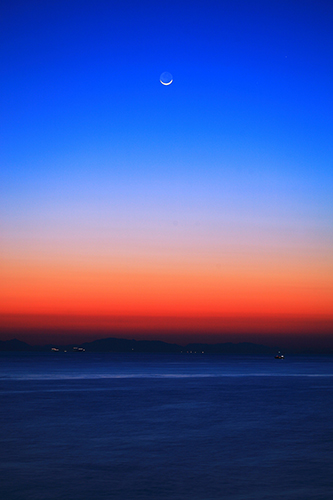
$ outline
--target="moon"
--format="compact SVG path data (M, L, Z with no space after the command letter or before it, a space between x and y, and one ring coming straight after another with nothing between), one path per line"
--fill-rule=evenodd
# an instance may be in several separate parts
M173 77L172 77L171 73L167 72L163 72L160 76L160 82L161 84L166 86L170 85L173 81Z

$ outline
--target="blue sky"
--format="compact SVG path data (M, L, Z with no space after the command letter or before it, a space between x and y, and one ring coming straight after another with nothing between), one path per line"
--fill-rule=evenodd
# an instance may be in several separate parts
M130 248L133 257L144 254L148 260L157 253L182 255L185 260L190 254L222 256L228 247L237 255L253 252L253 248L267 260L267 251L277 254L288 270L299 257L309 270L308 281L327 288L331 276L332 226L332 158L333 107L332 103L333 7L330 2L298 1L161 2L49 1L5 1L1 5L0 33L1 79L1 223L5 261L15 255L28 260L32 248L36 259L56 247L60 253L70 248L73 256L89 251L92 260L98 258L100 241L111 261L113 244L120 253ZM175 81L167 88L158 83L162 71L170 71Z
M213 186L219 177L230 179L236 190L239 176L252 176L253 187L271 176L272 183L289 184L311 187L328 210L327 184L332 178L332 7L329 2L176 2L120 2L3 2L1 34L2 84L2 159L5 188L16 190L18 177L34 191L44 179L62 176L74 187L85 176L122 182L132 178L149 182L207 182L211 176ZM167 89L158 84L159 75L164 69L172 72L175 82Z

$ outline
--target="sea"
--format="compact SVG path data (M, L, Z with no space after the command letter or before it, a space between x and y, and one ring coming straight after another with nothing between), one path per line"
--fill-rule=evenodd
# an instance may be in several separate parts
M282 361L269 356L237 356L197 354L79 353L2 352L0 356L0 500L305 500L333 500L333 357L314 357L288 356Z

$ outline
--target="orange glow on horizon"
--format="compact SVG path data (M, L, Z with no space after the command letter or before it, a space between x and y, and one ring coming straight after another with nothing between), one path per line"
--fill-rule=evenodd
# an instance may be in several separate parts
M252 266L245 266L241 263L236 266L198 266L193 268L164 266L159 267L154 263L143 268L121 269L116 266L67 262L50 263L46 262L7 262L3 269L0 290L0 314L39 314L109 316L193 316L197 317L220 316L278 316L282 315L303 316L328 316L332 315L333 289L329 287L324 266L302 275L302 266L277 266L254 262Z
M225 332L263 333L276 332L303 333L316 331L330 333L333 327L333 316L306 316L300 317L288 315L280 316L236 316L214 317L196 316L188 317L146 316L100 316L84 315L10 314L0 314L0 327L8 331L17 329L22 330L38 329L59 330L63 329L77 331L89 331L98 330L99 332L116 330L126 332L134 331L146 333L160 331L170 332L174 331L203 333L207 332L211 334Z
M224 333L286 333L301 334L321 332L328 335L333 332L333 289L331 285L331 255L323 254L319 259L317 253L265 251L248 248L242 253L240 248L230 251L207 251L202 253L180 252L156 253L129 251L101 256L96 250L92 254L64 253L57 255L49 250L32 252L22 247L21 251L3 253L0 284L0 327L3 331L52 330L60 335L61 331L84 332L122 332L126 334L154 335L158 332L165 332L164 339L171 338L173 332L197 333L204 336Z

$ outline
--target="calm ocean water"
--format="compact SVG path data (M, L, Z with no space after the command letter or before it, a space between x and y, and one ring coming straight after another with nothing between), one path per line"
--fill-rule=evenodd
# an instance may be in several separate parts
M0 353L0 500L149 500L244 500L329 500L333 499L333 358L317 357L291 357L281 361L268 357L238 357L199 355L170 355L63 353Z

